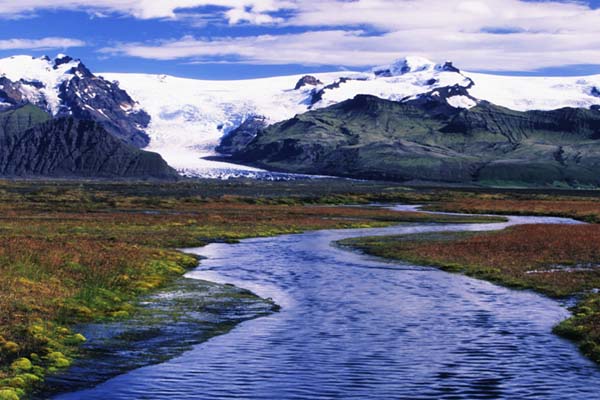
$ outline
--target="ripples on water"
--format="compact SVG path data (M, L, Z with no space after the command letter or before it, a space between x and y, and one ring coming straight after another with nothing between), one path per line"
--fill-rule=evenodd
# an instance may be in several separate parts
M527 291L515 291L458 275L401 263L391 263L331 247L332 241L355 236L433 231L498 229L508 224L489 225L414 225L381 229L309 232L305 234L246 240L238 244L213 244L193 251L208 258L188 277L231 283L251 290L264 297L271 297L282 306L281 312L243 323L228 334L216 337L167 362L125 373L89 390L61 395L57 399L446 399L600 399L600 368L581 356L574 345L551 334L552 327L569 314L554 301ZM557 219L519 217L511 220L511 224L530 222L561 222Z

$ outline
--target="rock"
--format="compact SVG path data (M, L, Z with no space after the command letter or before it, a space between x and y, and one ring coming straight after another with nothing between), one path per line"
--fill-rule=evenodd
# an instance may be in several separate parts
M150 116L144 111L136 108L136 103L129 95L116 84L95 76L81 63L73 72L75 76L62 84L59 90L59 96L63 105L62 111L58 113L58 117L71 116L78 119L95 121L99 123L110 133L124 142L141 148L146 146L149 142L149 138L143 128L147 127L150 121Z
M73 58L66 55L60 55L54 60L54 64L53 69L57 70L60 65L71 63L69 62L73 61ZM49 59L46 55L46 58L49 62Z
M5 103L4 107L0 106L1 107L5 109L12 106L25 104L27 101L26 97L23 94L22 86L23 84L19 82L13 82L5 77L0 77L0 103Z
M452 97L459 96L472 100L473 104L477 104L478 100L472 96L465 87L458 85L452 85L454 86L440 87L426 93L418 95L414 98L404 99L402 101L407 104L420 108L427 111L430 116L437 117L443 116L446 117L456 114L457 107L450 104L449 101Z
M0 113L0 175L11 177L33 177L37 176L52 177L126 178L151 179L177 179L177 173L157 154L143 151L125 143L112 135L99 123L94 121L83 121L70 117L51 119L47 113L32 105L26 105L17 109Z
M390 101L367 95L358 95L353 99L296 116L289 120L274 124L260 131L246 147L232 155L233 160L254 166L285 172L341 176L364 179L447 182L465 184L490 184L507 183L521 185L549 186L558 184L600 186L597 169L600 164L600 114L591 110L570 108L548 111L515 111L480 100L471 108L452 107L446 100L458 96L469 96L465 87L451 87L437 89L427 94L400 102Z
M441 71L452 72L458 73L462 72L458 68L454 66L452 62L448 61L444 62L446 63L437 66L437 69Z
M323 84L319 79L311 75L305 75L299 80L295 86L294 90L297 90L303 87L308 85L313 86L315 86Z
M325 91L338 88L343 84L351 80L352 80L352 78L342 77L341 78L317 91L313 91L311 99L311 106L322 100Z
M149 144L149 139L144 130L149 125L150 117L124 90L120 89L118 83L110 82L99 76L95 76L82 62L65 55L59 55L54 61L46 57L29 59L16 57L14 62L20 63L25 70L32 69L43 81L22 79L13 82L6 77L0 77L0 111L29 102L52 113L54 117L71 117L84 120L93 120L99 123L110 133L124 142L142 148ZM60 102L55 101L57 95Z
M231 154L246 147L254 138L260 130L267 127L266 118L262 116L250 116L239 126L224 136L216 150L222 154Z

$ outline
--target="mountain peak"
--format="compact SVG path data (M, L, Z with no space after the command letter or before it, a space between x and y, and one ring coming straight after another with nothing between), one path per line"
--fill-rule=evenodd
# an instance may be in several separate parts
M403 74L429 71L448 72L460 72L460 70L454 66L451 61L447 61L441 64L438 64L426 58L418 56L408 56L403 58L399 59L388 65L384 65L373 68L372 72L377 76L388 77L404 75Z
M53 63L54 64L53 68L56 69L61 65L68 64L74 61L78 64L82 63L81 62L77 60L75 60L71 57L67 55L63 54L58 54L54 60Z
M378 76L394 76L403 75L407 73L433 70L436 64L433 62L423 57L415 56L408 56L403 58L399 59L388 65L381 66L373 68L373 73Z

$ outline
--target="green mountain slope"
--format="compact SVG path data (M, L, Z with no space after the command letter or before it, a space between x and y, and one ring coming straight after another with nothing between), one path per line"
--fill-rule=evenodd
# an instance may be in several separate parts
M32 105L26 105L20 108L0 113L0 176L17 177L75 177L98 178L138 178L175 179L178 174L157 154L140 150L123 142L109 133L98 123L91 121L81 121L71 118L52 119L47 113Z
M51 119L50 115L36 106L28 104L21 107L10 111L0 112L0 133L1 137L9 136L26 130L37 124L45 122Z
M288 172L334 175L370 179L386 179L402 181L421 180L454 183L548 185L566 184L573 185L598 185L600 181L600 111L580 109L563 109L552 111L517 112L484 102L469 110L450 107L441 96L429 95L404 103L388 101L371 96L359 95L353 99L322 109L306 113L264 129L246 147L238 149L231 157L236 161Z

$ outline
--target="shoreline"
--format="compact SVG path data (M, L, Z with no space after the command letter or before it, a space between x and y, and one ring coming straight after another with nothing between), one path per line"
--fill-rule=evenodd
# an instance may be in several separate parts
M90 338L88 342L81 347L81 357L74 360L71 368L48 376L44 385L38 392L42 397L33 392L33 399L39 399L62 395L94 386L119 375L143 367L161 363L177 357L196 346L215 337L229 332L243 322L278 312L280 307L272 301L262 298L250 291L236 286L189 278L181 276L154 293L147 294L136 300L136 312L126 319L107 321L95 321L77 326L78 330Z
M202 246L212 242L232 242L244 238L296 233L310 230L379 227L408 222L495 222L479 214L486 213L509 214L517 206L521 207L515 213L534 215L554 214L583 219L600 219L600 208L594 198L569 196L555 197L543 193L533 194L501 192L497 194L440 190L411 190L391 184L339 181L307 182L258 183L246 181L160 184L87 184L6 182L0 181L0 210L3 214L1 231L0 262L3 273L0 279L0 287L7 296L0 300L0 308L7 310L0 324L0 393L9 400L22 397L40 384L44 368L60 370L68 366L84 338L66 327L93 319L116 320L128 317L133 309L124 302L154 291L167 281L173 281L196 265L196 259L170 249ZM375 202L411 204L431 204L476 215L459 221L456 217L353 207L331 207L331 205L359 204L363 206ZM62 341L71 343L64 352L54 347Z
M254 281L253 274L246 275L245 272L241 274L239 273L227 274L228 269L227 269L226 265L230 265L233 261L233 268L228 271L231 272L237 270L237 267L232 258L227 256L230 254L235 254L242 253L247 251L246 247L242 247L236 251L236 250L226 244L222 245L218 245L213 249L207 249L205 252L198 248L198 252L210 257L207 258L212 261L207 262L207 267L208 271L214 271L216 275L220 275L219 271L222 271L219 269L213 269L213 267L221 265L224 268L225 274L220 276L226 277L220 280L223 282L231 281L230 282L242 287L252 287L241 284L240 283L239 279L244 280L246 276L251 283ZM140 371L138 372L134 372L131 374L125 374L125 376L119 378L114 382L118 383L107 383L107 385L100 385L98 389L94 388L89 390L90 395L98 396L98 394L102 395L104 393L110 393L111 386L116 386L117 390L119 385L123 385L123 382L134 381L139 380L143 382L139 377L156 375L151 372L149 373ZM178 365L181 363L189 364L193 364L194 357L185 356L180 360L176 361L174 365ZM211 353L218 356L221 352L226 350L219 347L212 346L212 351L210 347L204 349L209 353ZM585 358L579 356L571 344L565 343L565 346L568 347L574 356L586 363L588 362L583 359ZM256 240L251 239L243 241L252 246L252 242L257 248L261 247L262 240ZM157 368L150 368L149 371L163 371L170 368L171 363L167 362L162 369L159 365ZM550 333L550 323L544 327L544 332L548 332L548 336L552 336ZM520 297L515 293L511 293L511 291L505 291L507 292L506 296L511 297ZM259 278L261 276L259 271L263 271L260 267L251 269L257 273ZM76 393L71 396L68 395L64 398L77 398L80 393ZM235 339L229 339L229 343L233 340L237 343L240 341L241 337L238 333L237 340ZM195 351L196 357L202 357L202 351ZM199 278L209 279L210 275L204 276L200 274ZM227 342L228 340L227 338L216 339L221 342ZM541 299L542 296L535 295L531 292L531 297L536 297ZM456 278L446 278L452 282L456 282ZM557 303L556 307L557 309L564 310L563 306L559 307ZM266 282L262 279L260 279L256 282L262 283ZM270 270L266 270L267 276L271 276L270 274ZM454 287L460 290L460 287L454 283ZM564 317L565 313L560 312L560 317ZM429 226L429 229L435 230L436 228L432 226ZM284 238L282 243L287 243L287 239ZM144 384L140 384L140 388L144 388ZM453 226L454 230L461 227ZM260 322L251 323L251 326L257 323L260 324ZM352 236L355 233L351 233L346 235ZM83 394L88 393L88 390L82 392ZM212 256L210 255L215 254L214 261ZM233 280L228 279L227 277L231 277ZM552 320L551 323L555 323L555 320ZM485 226L479 228L486 229ZM324 237L329 237L326 233ZM269 278L265 281L269 283ZM340 236L344 233L339 232ZM502 325L497 327L501 329ZM273 317L269 318L266 320L272 319ZM383 274L387 273L384 270ZM274 317L274 318L279 319L279 317ZM550 355L549 359L553 358ZM368 235L370 233L363 233ZM495 227L490 229L496 229ZM323 246L324 248L329 246ZM329 249L324 251L330 251ZM266 251L265 254L269 254ZM234 338L236 337L234 332ZM329 230L324 230L326 232ZM264 292L262 292L264 297ZM249 259L253 259L252 257Z
M182 278L208 282L210 284L225 286L238 289L257 297L259 300L272 305L271 312L259 315L254 317L239 321L239 323L264 316L279 311L280 304L274 302L270 297L268 298L261 297L257 292L248 290L245 286L241 286L238 282L230 283L226 283L223 279L211 280L211 275L202 274L204 272L195 268L186 271ZM201 267L201 260L204 259L193 251L203 247L177 249L182 253L196 257L199 261L198 267ZM465 218L474 217L483 217L476 215L451 215L451 216ZM225 331L219 332L214 336L225 334L238 325L236 324ZM352 248L345 246L338 246L347 251L352 251ZM407 210L399 209L395 211L420 212L417 210ZM292 233L291 234L298 234L310 231L308 230L300 232ZM207 338L194 344L199 344L210 338ZM272 237L281 236L276 234L267 236L268 237ZM430 213L433 215L443 216L443 214ZM248 237L247 239L252 239L259 238L261 237ZM492 281L492 283L500 285L502 283ZM339 242L332 242L331 245L337 245ZM496 216L491 215L487 217L495 218ZM188 277L186 276L191 274L196 276ZM497 231L491 231L485 233L495 232L499 232ZM286 233L282 235L290 234L291 233ZM473 219L477 222L477 218ZM408 207L412 209L412 206ZM385 236L381 237L385 239ZM353 240L352 238L347 240ZM195 272L199 272L196 275ZM126 370L120 372L126 372Z
M14 237L16 257L30 257L43 252L45 258L37 259L35 268L50 268L50 278L56 268L85 281L61 295L62 285L72 280L56 281L58 298L40 299L55 305L47 311L55 314L24 321L20 340L16 341L9 336L0 340L0 345L8 362L0 372L0 400L13 400L25 397L39 387L46 376L66 369L81 355L80 348L86 341L85 336L73 330L78 324L97 321L123 321L135 314L134 302L142 296L152 293L177 279L197 265L197 258L173 248L201 246L214 242L234 242L244 238L262 237L324 229L368 228L389 226L406 222L492 222L496 220L481 217L463 218L430 215L423 213L406 213L369 208L355 208L289 204L249 204L241 200L228 199L214 202L204 201L179 209L177 205L156 207L157 213L139 212L138 207L119 207L112 211L98 210L90 214L79 211L54 212L48 215L43 210L25 214L30 223L26 225L17 220L11 228L20 234L35 238L33 244L24 247L19 235ZM27 279L17 277L15 282L41 290L49 285L47 280L38 283L27 275ZM48 232L54 232L56 239L47 240ZM161 211L178 210L175 214ZM100 275L100 280L87 271ZM4 235L13 235L9 229Z
M597 290L583 291L561 291L545 286L527 283L497 269L483 265L471 265L454 260L450 257L444 261L429 254L425 247L419 247L422 242L437 241L450 243L455 242L462 242L487 236L494 236L524 226L515 226L498 231L484 232L472 232L464 231L439 233L377 236L347 239L337 242L336 245L349 251L353 251L391 261L403 261L423 266L429 266L450 273L459 274L516 290L529 290L555 300L565 300L575 305L563 306L570 312L570 316L554 326L552 332L559 336L569 340L578 346L583 355L593 361L600 366L600 342L586 334L587 330L593 329L588 320L590 316L594 316L600 304L600 294ZM531 273L551 274L556 271L547 272L543 270ZM574 270L564 269L570 272ZM495 238L491 240L502 240Z

